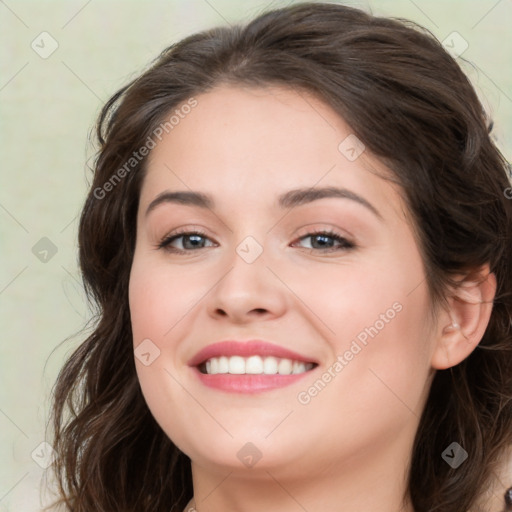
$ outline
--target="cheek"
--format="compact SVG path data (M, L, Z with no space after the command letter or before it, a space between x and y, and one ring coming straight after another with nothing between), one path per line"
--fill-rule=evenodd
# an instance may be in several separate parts
M360 302L361 309L358 313L354 313L350 327L345 329L341 322L338 324L340 332L344 329L345 336L336 338L337 360L341 362L339 377L335 379L331 397L325 396L323 407L327 407L329 401L336 400L335 396L342 397L343 415L352 415L364 424L366 417L368 426L378 418L382 429L388 429L390 436L412 419L413 415L420 417L428 387L430 371L430 340L428 336L425 316L428 306L428 296L424 288L415 290L410 296L384 292L367 296L365 301Z
M189 279L179 278L184 275L174 271L171 276L169 269L149 262L136 254L132 267L129 286L129 300L136 372L145 401L154 418L169 437L181 445L183 434L180 425L189 423L187 410L182 410L178 423L173 416L171 404L187 403L190 398L179 383L182 379L177 368L185 361L180 361L177 353L178 347L172 340L186 337L190 330L185 317L198 301L197 293ZM191 290L190 297L185 293L187 289Z
M150 338L162 349L164 344L168 350L168 342L181 331L182 325L186 323L185 317L191 312L200 299L202 289L198 277L191 273L180 272L179 268L159 264L136 256L131 271L129 289L129 299L133 336L133 341L135 346L145 339Z
M322 314L322 319L329 327L329 339L333 353L332 360L320 382L310 382L311 393L304 387L303 403L311 398L311 405L319 411L329 409L329 404L336 403L343 407L332 411L334 421L351 421L347 418L359 418L352 424L356 431L358 422L368 418L368 429L377 417L382 419L381 425L390 427L389 433L412 418L411 414L420 415L429 381L431 346L433 341L430 336L427 312L430 306L428 290L419 256L409 259L407 266L396 264L403 259L390 253L389 258L383 258L357 271L352 267L334 279L323 279L327 283L340 283L336 286L328 284L318 293L315 305Z
M333 342L336 354L324 373L305 383L296 399L299 404L296 419L308 425L314 435L328 435L325 425L331 425L332 445L348 451L361 449L361 444L373 448L396 442L398 433L412 435L423 408L428 389L430 365L426 348L428 341L422 332L426 302L421 290L416 296L404 296L393 302L397 295L367 297L366 302L359 302L365 312L344 322L340 319L337 325L339 334ZM383 313L388 323L379 317Z

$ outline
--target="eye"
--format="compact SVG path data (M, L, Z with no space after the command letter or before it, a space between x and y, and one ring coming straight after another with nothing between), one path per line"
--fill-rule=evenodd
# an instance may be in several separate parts
M194 231L183 231L166 236L160 242L157 247L172 252L182 253L204 248L201 244L200 238L209 240L205 233L198 230ZM180 239L183 239L181 243L183 248L176 248L171 245ZM189 247L193 247L190 251Z
M348 250L355 248L355 245L339 234L330 230L327 231L321 230L309 233L301 237L299 240L304 240L311 239L311 247L309 248L311 252L319 251L322 252L328 252ZM330 239L339 244L333 247L333 243L329 241Z

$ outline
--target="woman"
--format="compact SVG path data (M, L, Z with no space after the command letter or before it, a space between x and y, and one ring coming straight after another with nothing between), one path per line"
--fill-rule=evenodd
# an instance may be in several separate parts
M469 81L440 43L419 27L334 4L304 3L264 13L246 26L214 29L189 37L164 51L149 70L115 94L103 109L98 123L99 155L79 227L80 263L89 297L98 305L98 321L91 335L68 360L56 382L53 417L61 502L71 511L355 511L405 512L491 510L505 507L503 495L512 478L500 474L512 441L512 203L508 198L507 163L489 137L490 124Z

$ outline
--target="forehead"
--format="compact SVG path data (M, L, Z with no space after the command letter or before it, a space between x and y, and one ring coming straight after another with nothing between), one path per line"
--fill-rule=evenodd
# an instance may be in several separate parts
M332 108L310 93L276 86L262 88L223 85L195 97L197 104L166 133L151 152L147 164L147 173L143 185L141 203L146 202L164 189L193 189L231 200L241 196L247 199L268 197L269 203L277 195L293 188L323 186L342 186L377 200L378 196L387 196L386 204L397 200L389 183L376 176L375 172L388 174L389 170L364 150L357 159L350 150L354 143L356 152L362 148L347 124Z
M207 152L213 157L226 159L230 156L235 159L245 154L246 159L250 158L263 157L267 160L274 158L277 162L282 155L290 156L290 152L299 153L302 158L306 156L318 158L319 154L332 159L338 155L339 136L350 134L350 129L341 118L331 108L309 93L276 86L258 87L246 87L230 85L221 85L210 91L196 97L197 105L175 125L152 152L150 160L156 160L162 152L169 153L170 145L184 149L196 149L194 153L201 156ZM189 161L194 159L192 152L186 155Z

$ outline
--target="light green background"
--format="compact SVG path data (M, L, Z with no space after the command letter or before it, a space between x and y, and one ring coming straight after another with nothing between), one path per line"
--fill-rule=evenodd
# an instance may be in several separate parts
M87 138L101 105L121 86L143 69L164 47L194 32L216 25L248 20L268 6L279 7L291 2L215 0L133 1L0 1L1 67L0 81L1 129L0 247L2 262L0 273L0 310L2 330L0 368L0 511L39 511L39 484L44 471L32 460L31 453L43 441L50 389L65 358L80 340L80 336L63 343L50 357L50 353L57 345L80 329L88 315L81 289L77 266L77 219L87 187L86 162L93 152ZM473 64L462 64L495 121L495 134L505 156L510 160L512 156L512 40L510 36L511 0L374 0L346 3L371 10L375 14L409 18L427 27L442 41L455 30L470 44L462 56ZM46 59L41 58L30 46L44 30L58 42L58 49ZM48 237L59 250L47 263L40 262L31 249L43 237Z

